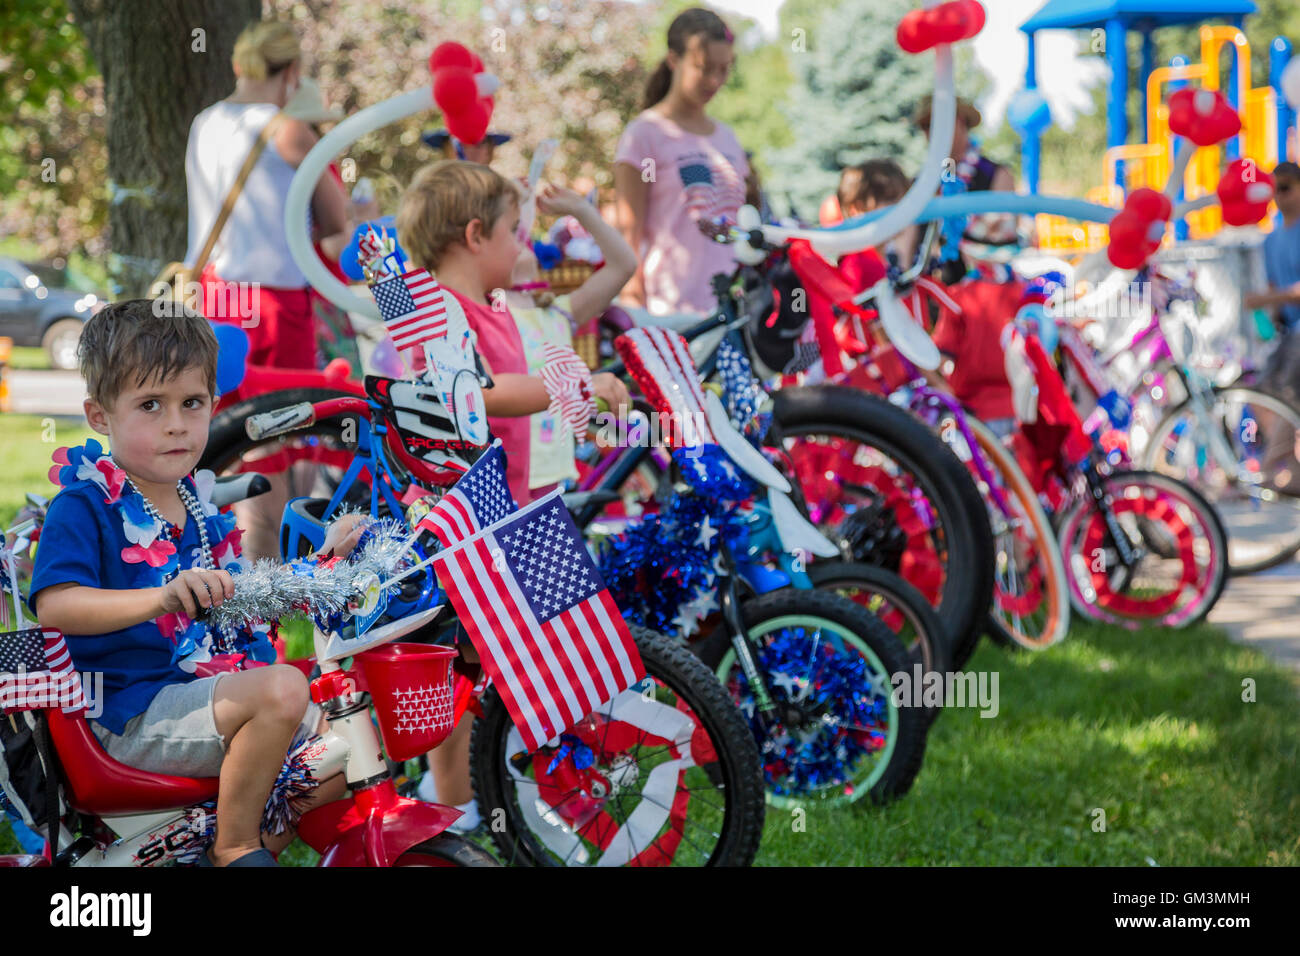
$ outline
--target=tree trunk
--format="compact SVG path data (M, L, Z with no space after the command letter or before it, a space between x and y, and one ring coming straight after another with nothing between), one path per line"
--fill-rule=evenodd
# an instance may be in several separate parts
M245 26L261 16L261 0L69 0L69 7L86 36L105 83L108 141L110 268L116 297L143 295L163 264L183 258L187 244L187 204L184 162L191 121L201 110L230 94L235 86L231 60L235 39Z

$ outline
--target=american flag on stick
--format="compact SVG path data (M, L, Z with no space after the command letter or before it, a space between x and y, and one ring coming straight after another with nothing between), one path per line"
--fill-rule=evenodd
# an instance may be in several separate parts
M448 316L443 290L435 278L424 269L418 268L379 280L370 287L386 327L398 350L420 347L426 341L446 336Z
M518 511L507 484L505 455L499 438L492 445L433 507L416 526L415 533L429 531L435 535L444 547L449 547Z
M529 751L537 750L640 679L646 673L627 625L588 554L570 514L556 491L432 558L439 584L448 594Z
M0 709L10 711L44 709L58 706L67 711L80 710L86 707L81 679L73 667L71 658L62 634L58 630L34 628L0 634Z

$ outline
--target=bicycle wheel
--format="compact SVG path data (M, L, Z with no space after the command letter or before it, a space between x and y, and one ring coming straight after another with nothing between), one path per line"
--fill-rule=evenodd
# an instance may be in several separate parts
M775 393L774 422L768 441L784 449L791 476L801 491L810 518L834 539L848 543L854 560L882 565L899 573L937 608L953 641L952 662L958 668L968 660L982 633L993 590L993 545L991 529L983 501L965 469L950 449L917 418L884 400L843 386L788 388Z
M211 421L207 445L197 467L211 469L217 474L253 471L264 474L282 473L302 463L346 469L356 451L357 424L341 418L328 419L286 434L255 440L247 435L244 422L252 415L304 402L312 403L339 398L355 398L353 393L335 389L313 387L282 390L258 395L221 410Z
M239 526L246 532L241 542L243 552L251 558L277 556L281 518L287 501L304 496L331 499L357 450L358 423L346 417L328 419L289 433L255 440L248 436L243 425L248 416L303 402L315 402L357 396L345 391L326 388L297 388L262 394L223 409L211 421L208 443L198 467L211 469L217 476L253 471L264 475L272 483L270 492L234 506ZM370 475L363 471L342 502L344 508L370 511ZM406 475L398 463L389 461L399 481L406 481ZM380 514L388 513L387 504L380 498Z
M1179 480L1155 472L1131 471L1115 473L1104 479L1104 487L1113 500L1113 511L1119 527L1140 554L1134 569L1125 568L1106 533L1106 522L1090 498L1075 500L1061 514L1058 535L1075 612L1093 619L1134 629L1146 623L1182 627L1201 620L1215 604L1225 585L1227 570L1227 540L1214 508L1194 489Z
M497 867L501 865L490 853L472 842L455 834L444 832L407 850L393 862L393 867Z
M1249 574L1280 564L1300 550L1300 463L1297 459L1297 446L1300 441L1300 410L1278 398L1245 386L1215 390L1211 408L1189 399L1172 408L1156 425L1142 455L1141 466L1187 481L1214 505L1228 534L1230 574Z
M840 595L863 607L897 636L907 651L911 663L921 663L923 670L944 673L951 668L951 642L938 614L918 591L899 575L886 569L863 563L832 560L814 562L807 572L815 588Z
M697 649L703 662L713 668L746 717L760 750L768 802L777 807L834 806L856 802L869 794L875 803L886 803L908 792L921 766L931 715L917 694L901 697L891 685L905 676L909 687L922 684L922 668L911 664L898 638L863 608L833 593L784 589L743 602L741 610L755 662L776 705L779 717L770 723L757 708L753 692L739 664L725 628L718 627Z
M1031 483L997 436L983 423L969 416L966 420L1007 504L1007 514L995 504L991 488L979 484L988 508L996 546L994 595L989 615L990 633L1003 644L1030 650L1040 650L1063 640L1068 632L1070 610L1069 589L1055 534ZM973 478L980 482L973 459L966 462Z
M528 753L494 687L482 699L483 717L474 724L470 760L473 787L497 848L505 859L530 865L745 866L756 856L764 819L763 788L757 748L741 715L712 674L689 650L661 634L631 627L648 676L561 736L561 746Z

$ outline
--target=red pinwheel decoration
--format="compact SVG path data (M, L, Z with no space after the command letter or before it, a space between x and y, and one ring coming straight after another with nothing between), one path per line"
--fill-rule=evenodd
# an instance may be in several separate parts
M1134 190L1127 198L1124 207L1110 222L1108 256L1110 262L1119 269L1138 269L1159 247L1172 211L1172 203L1166 195L1148 188Z
M486 134L491 118L494 103L491 95L497 88L497 78L485 72L482 60L459 42L444 42L434 49L428 62L433 78L433 93L435 101L444 115L448 131L460 142L471 145L481 142Z
M973 37L978 34L985 24L985 10L977 0L952 0L929 9L914 10L905 15L899 24L896 33L897 42L904 51L911 53L920 53L942 44L949 44Z
M1186 137L1198 146L1210 146L1236 135L1241 129L1240 117L1227 101L1221 91L1189 88L1174 93L1169 100L1169 129L1176 135Z
M1266 215L1268 206L1274 195L1274 179L1269 173L1259 170L1253 160L1239 159L1229 165L1216 187L1216 191L1221 203L1224 221L1230 225L1241 226L1257 223Z

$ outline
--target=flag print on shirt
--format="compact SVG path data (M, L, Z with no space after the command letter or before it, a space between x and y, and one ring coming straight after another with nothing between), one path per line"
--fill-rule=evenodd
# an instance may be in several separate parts
M726 157L720 154L713 156L694 154L679 163L679 172L685 193L687 206L692 218L713 220L724 217L734 220L740 206L744 204L746 195L745 184Z
M644 668L628 627L588 554L570 514L557 491L433 558L439 584L448 594L529 751L537 749L603 705L644 676Z

